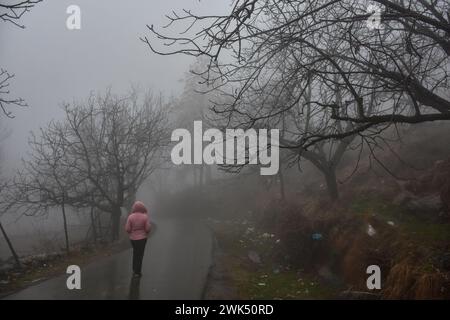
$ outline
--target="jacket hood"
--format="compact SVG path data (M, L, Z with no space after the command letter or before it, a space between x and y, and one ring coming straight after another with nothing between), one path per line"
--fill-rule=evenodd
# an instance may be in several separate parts
M141 213L147 213L147 209L144 204L144 203L140 201L136 201L133 205L132 208L132 213L140 212Z

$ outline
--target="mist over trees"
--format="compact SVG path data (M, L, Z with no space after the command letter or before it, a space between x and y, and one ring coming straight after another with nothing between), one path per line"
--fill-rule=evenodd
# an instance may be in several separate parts
M383 131L393 126L450 119L450 102L448 92L449 56L450 49L449 4L444 0L435 0L432 5L422 0L396 1L373 1L382 10L380 28L370 29L366 24L371 15L365 3L352 0L334 1L326 0L308 1L236 0L227 15L197 15L189 10L169 15L169 23L163 31L152 25L147 27L150 35L141 39L152 51L163 55L182 54L198 57L184 78L185 88L170 107L152 92L142 97L135 90L126 96L116 96L109 91L102 95L92 95L82 102L64 105L65 120L52 122L33 135L29 142L31 157L24 161L24 166L2 191L4 208L10 209L13 204L24 215L37 215L57 207L66 221L66 207L107 212L112 218L111 239L117 238L122 207L129 207L140 185L166 160L165 147L169 140L169 124L190 129L194 120L201 120L206 127L231 128L276 128L280 130L281 164L278 180L283 195L283 167L297 165L304 159L318 169L323 176L330 198L335 201L339 196L338 167L348 149L367 148L372 153L384 142ZM26 107L25 100L11 95L8 88L14 76L3 68L0 73L0 106L4 115L13 118L13 107ZM2 21L23 28L19 19L41 0L0 4ZM211 166L200 165L177 169L176 178L184 179L191 174L194 186L201 186L213 179ZM239 168L222 166L225 171L240 172ZM182 34L170 34L180 26L184 28ZM66 246L68 251L67 226L65 222Z
M150 92L141 97L136 90L125 96L117 96L108 91L104 94L92 95L85 101L64 105L65 120L51 122L30 139L30 158L24 161L23 167L14 178L9 187L7 198L8 209L12 208L25 215L33 215L45 213L51 208L60 208L64 219L64 227L66 235L66 247L68 251L66 216L65 207L82 208L94 208L109 214L112 222L110 232L112 241L118 239L122 212L121 207L130 207L135 197L138 188L161 164L163 151L168 139L167 113L160 97L155 96Z
M205 129L211 127L210 120L208 116L209 111L209 107L215 96L215 92L208 92L210 89L200 76L196 75L207 65L207 59L197 59L189 68L189 72L186 72L183 79L184 87L182 92L173 104L173 117L174 127L181 128L185 128L190 131L191 135L193 134L193 122L201 120ZM193 184L200 187L206 183L210 182L212 178L212 170L211 166L202 164L193 166L191 168L181 167L178 171L178 178L185 179L190 170L192 174Z
M225 14L216 14L224 3L201 9L201 16L189 9L169 12L167 25L158 25L161 12L176 4L137 2L130 6L117 2L106 13L120 20L107 19L102 5L87 1L79 7L90 15L81 32L64 29L64 19L52 19L55 13L71 16L64 3L36 11L37 32L23 32L23 17L43 0L12 0L0 2L0 24L16 30L7 36L14 45L4 48L4 61L11 67L0 65L0 238L12 253L0 256L0 282L18 286L23 278L30 282L35 269L38 274L55 259L56 263L71 263L85 253L95 256L113 253L107 264L114 271L103 274L112 288L93 283L105 294L117 290L116 281L126 270L122 254L114 252L125 248L124 214L137 199L146 203L151 221L158 229L151 240L151 269L162 271L151 275L162 285L183 293L178 276L218 271L198 265L203 257L224 268L209 278L234 286L240 299L242 289L248 289L248 297L260 299L267 293L278 299L307 298L317 286L324 280L355 293L366 289L366 266L375 265L382 269L383 297L422 298L448 296L448 276L450 272L450 150L445 142L449 132L450 4L448 0L291 0L233 0ZM8 158L14 158L15 151L26 152L10 177L2 172L2 142L10 133L1 126L10 122L18 136L29 141L25 148L17 137L10 140ZM147 88L159 88L173 94L168 100L154 90L115 91L136 80ZM264 154L268 160L278 160L268 175L261 171L264 161L250 163ZM274 153L271 148L276 140L259 139L257 132L275 132L280 141ZM211 256L211 229L220 252ZM80 96L85 98L62 103L60 112L54 112L58 102ZM145 293L164 294L171 290L151 291L147 280ZM13 119L18 109L29 106L34 107ZM373 22L375 10L380 9L380 20ZM17 32L26 34L14 43ZM173 61L160 56L177 55ZM102 90L109 82L114 89ZM35 264L43 256L44 266Z
M357 141L360 148L367 146L372 153L383 141L382 132L391 126L450 119L450 102L448 94L450 40L449 1L437 0L431 4L421 0L397 1L373 1L381 10L380 28L371 30L366 25L372 13L367 11L366 3L358 1L303 1L239 0L234 1L229 15L197 15L189 10L169 15L169 23L163 31L152 25L147 27L151 35L142 39L154 53L165 55L180 54L205 57L209 62L198 74L208 86L218 91L224 98L213 105L212 111L231 127L278 127L284 132L281 147L291 149L298 159L304 158L312 162L325 176L331 198L337 198L336 181L333 172L344 152L352 142ZM185 27L180 34L171 33L172 27ZM323 148L330 149L332 156L327 159L324 155Z

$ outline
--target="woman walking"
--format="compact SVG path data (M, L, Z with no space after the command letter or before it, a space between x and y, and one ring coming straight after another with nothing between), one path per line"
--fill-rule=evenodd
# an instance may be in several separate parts
M139 277L142 275L141 271L143 258L148 235L151 229L151 226L147 210L144 204L140 201L136 201L133 205L132 210L127 219L125 229L129 236L133 249L133 263L132 261L133 275L135 277Z

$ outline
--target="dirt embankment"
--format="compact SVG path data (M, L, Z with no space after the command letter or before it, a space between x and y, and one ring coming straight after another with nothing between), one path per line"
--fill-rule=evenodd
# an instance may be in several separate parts
M343 291L370 293L372 298L396 299L450 299L450 223L442 221L424 220L421 215L416 215L405 206L393 204L393 200L369 192L353 195L351 200L333 205L326 210L323 202L308 203L301 207L290 204L269 205L262 211L271 224L249 220L211 221L219 244L207 298L316 299L340 298ZM368 276L366 268L371 265L377 265L381 268L382 290L368 290L366 283Z
M294 185L286 186L286 200L280 201L276 188L253 194L252 200L245 203L246 209L232 216L240 218L222 219L213 223L221 252L217 259L220 268L216 276L226 288L224 298L266 298L271 299L340 298L425 299L450 299L450 152L444 143L441 129L430 132L418 131L409 133L408 141L392 145L392 149L378 154L376 161L368 154L360 160L358 172L354 173L354 159L346 159L339 171L339 176L347 179L340 186L340 199L333 203L329 202L319 178L314 188L299 188ZM381 272L381 290L371 290L367 289L367 268L371 265L379 265ZM223 196L222 208L235 207L239 203ZM387 165L391 172L373 163L378 162ZM354 295L342 295L342 291L358 293ZM212 295L221 291L213 288ZM312 288L305 283L313 283Z

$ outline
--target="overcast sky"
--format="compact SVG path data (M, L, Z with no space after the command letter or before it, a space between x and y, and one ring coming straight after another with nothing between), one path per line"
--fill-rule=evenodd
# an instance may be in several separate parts
M87 97L91 91L100 91L111 85L114 92L123 93L133 84L139 84L144 88L151 87L156 90L161 91L167 96L176 95L182 87L180 80L193 61L191 57L179 56L164 57L153 54L138 38L148 33L145 24L160 26L167 22L165 15L173 10L190 9L194 12L207 12L222 13L229 10L231 0L134 0L130 1L108 0L45 0L25 15L21 21L27 28L21 29L9 24L0 22L0 66L15 74L15 78L11 82L11 90L15 96L23 97L30 107L23 110L14 110L15 119L9 120L2 117L2 126L6 125L12 129L11 136L3 145L4 161L10 166L24 155L29 132L37 129L53 118L61 117L60 105L64 101L69 102ZM70 30L66 29L67 7L74 4L81 8L81 30Z

